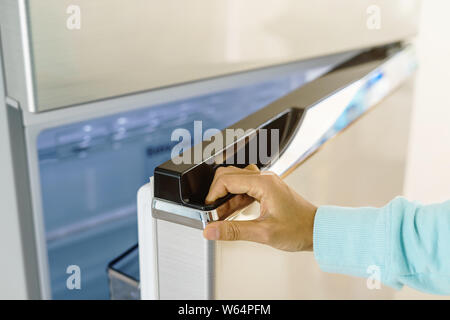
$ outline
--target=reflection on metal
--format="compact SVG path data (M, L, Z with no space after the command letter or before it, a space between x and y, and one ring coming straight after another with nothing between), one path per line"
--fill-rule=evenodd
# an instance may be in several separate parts
M318 148L362 115L379 102L415 71L417 65L414 47L408 46L394 55L365 76L339 91L313 105L306 111L302 124L288 148L269 169L281 176L286 176L310 155L315 152Z
M125 7L122 0L77 0L76 4L81 8L81 28L73 30L67 27L67 8L74 3L70 0L1 0L0 5L0 17L2 21L8 95L19 101L22 109L32 112L40 112L174 85L239 72L384 44L414 36L416 32L420 0L409 0L407 5L401 0L374 0L370 3L378 6L383 13L382 28L375 31L368 29L364 20L367 16L367 2L356 0L337 3L333 0L320 0L314 5L305 0L256 0L238 1L202 0L182 2L174 0L128 0Z
M200 229L203 229L208 223L219 220L217 210L213 210L205 211L191 208L167 201L156 198L154 198L152 208L152 214L154 218L168 221L192 227Z

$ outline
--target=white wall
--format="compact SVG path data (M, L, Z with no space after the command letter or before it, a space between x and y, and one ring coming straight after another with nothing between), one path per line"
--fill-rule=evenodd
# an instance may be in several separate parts
M422 7L420 32L417 42L419 58L419 66L415 94L415 100L411 130L408 165L405 186L405 194L408 198L427 203L440 202L450 199L450 15L450 0L425 0Z
M419 57L419 69L416 80L416 84L408 163L405 185L405 196L412 200L416 200L425 203L441 202L450 199L450 16L450 0L425 0L422 7L420 33L416 43ZM405 288L396 294L396 298L403 299L430 298L438 298L438 296L426 295L409 288ZM450 297L441 297L446 300Z

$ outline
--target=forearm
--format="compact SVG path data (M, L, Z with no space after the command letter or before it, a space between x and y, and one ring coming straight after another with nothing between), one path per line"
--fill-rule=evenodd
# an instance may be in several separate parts
M326 206L320 207L317 211L314 223L314 254L322 270L329 272L346 274L363 277L369 277L369 271L378 268L382 282L390 286L397 288L407 285L422 291L439 294L450 294L450 201L440 204L425 206L410 202L402 198L397 198L382 208L346 208Z

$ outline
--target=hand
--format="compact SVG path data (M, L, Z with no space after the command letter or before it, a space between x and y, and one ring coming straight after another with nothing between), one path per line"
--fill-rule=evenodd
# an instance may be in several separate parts
M260 217L250 221L219 221L208 224L203 233L205 238L211 240L243 240L261 243L286 251L300 251L313 249L313 231L314 219L317 208L292 190L282 179L272 172L261 172L254 164L242 169L231 167L221 167L217 170L206 199L206 203L211 203L229 193L237 195L217 209L220 219L224 219L232 213L245 207L256 200L260 203Z

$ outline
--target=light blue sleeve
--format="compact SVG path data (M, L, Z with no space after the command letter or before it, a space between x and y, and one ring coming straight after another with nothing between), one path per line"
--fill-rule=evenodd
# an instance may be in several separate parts
M369 277L374 267L378 270L381 282L387 285L398 289L405 285L424 292L446 295L450 294L450 201L439 204L423 205L398 197L382 208L348 208L329 206L318 207L314 223L314 255L321 269L326 272L339 273L363 277Z

